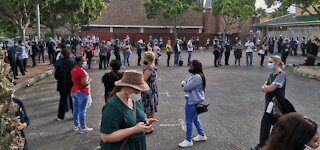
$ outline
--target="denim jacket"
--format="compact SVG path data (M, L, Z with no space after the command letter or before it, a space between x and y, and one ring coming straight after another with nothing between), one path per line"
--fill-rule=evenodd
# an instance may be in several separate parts
M191 105L200 103L205 100L205 94L203 88L202 79L200 75L198 74L191 74L183 81L186 82L182 85L185 93L187 94L185 95L189 95L189 97L186 104Z

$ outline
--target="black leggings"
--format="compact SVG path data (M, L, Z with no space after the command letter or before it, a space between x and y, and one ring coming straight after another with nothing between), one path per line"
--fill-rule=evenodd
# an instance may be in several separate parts
M263 55L259 55L261 56L260 65L263 66L264 62L264 60L265 56Z
M219 65L219 61L220 53L218 52L213 52L214 56L214 65L217 66Z
M171 52L167 52L167 66L170 66L170 61L172 52L171 54Z
M276 119L274 118L272 114L266 113L266 111L265 111L262 119L261 121L260 134L259 143L259 147L263 147L266 143L267 139L268 139L270 134L270 130L273 124L274 125L276 123ZM265 110L266 110L267 107L269 103L270 102L266 100L265 103Z

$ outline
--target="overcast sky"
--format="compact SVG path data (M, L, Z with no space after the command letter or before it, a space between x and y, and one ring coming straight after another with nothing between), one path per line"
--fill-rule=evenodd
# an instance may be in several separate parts
M256 8L265 8L267 12L273 12L275 8L279 7L277 6L272 6L272 7L267 9L267 6L264 0L256 0L256 5L255 3ZM295 13L295 7L291 7L288 9L291 13Z

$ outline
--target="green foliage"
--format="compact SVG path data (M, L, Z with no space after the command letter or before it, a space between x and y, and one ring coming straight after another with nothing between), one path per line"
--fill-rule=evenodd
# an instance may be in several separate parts
M6 35L10 37L14 37L17 32L17 30L14 24L8 20L2 19L0 17L0 34L2 34Z
M203 10L202 3L202 1L194 0L146 0L145 4L144 5L146 11L147 17L148 18L150 19L155 18L159 16L162 16L170 22L169 26L172 26L175 37L176 39L177 35L177 19L176 21L177 16L181 15L190 10L200 11Z
M53 35L55 36L55 29L56 29L63 26L66 22L68 20L67 15L68 17L69 12L73 12L79 10L81 5L81 1L79 0L42 0L40 8L41 8L40 13L41 11L41 24L46 25L44 26L49 27Z
M202 6L201 2L198 2L194 0L146 0L145 4L144 4L148 18L154 18L158 16L158 15L162 15L163 17L168 19L173 18L184 13L189 10L195 10L197 11L202 10Z
M90 21L93 21L99 18L101 14L101 11L105 9L105 6L103 1L101 0L81 0L80 9L79 9L76 11L69 11L68 16L67 14L68 22L69 22L73 24L87 25Z
M47 40L49 37L53 37L53 35L51 31L49 30L47 30L45 34L45 38L43 38ZM55 33L57 37L63 37L68 36L62 33L57 31L56 33Z
M100 16L101 12L105 7L103 1L101 0L67 0L69 1L63 0L43 0L41 6L41 18L42 22L41 23L50 28L53 36L54 34L55 36L55 29L59 27L61 27L67 24L70 26L73 26L78 25L78 26L87 24L91 21L95 20Z
M36 0L0 0L0 6L1 10L0 13L0 17L4 22L3 21L4 26L12 26L14 25L16 29L17 29L21 37L25 37L25 31L28 26L33 23L33 19L35 16L35 12ZM25 41L25 39L22 40Z
M320 1L318 0L265 0L267 5L269 7L276 4L281 4L282 9L286 8L286 9L293 5L303 10L303 12L306 12L310 14L311 15L318 17L320 20ZM315 12L310 11L310 7L311 9Z
M255 10L255 15L257 15L261 17L265 17L267 15L266 10L262 8L259 8Z
M224 16L226 17L238 19L239 21L243 21L247 20L250 16L254 15L255 5L255 0L213 0L212 3L212 11L213 15L218 16Z
M274 18L289 14L289 12L286 7L280 6L279 8L275 9L275 11L271 13L272 18Z

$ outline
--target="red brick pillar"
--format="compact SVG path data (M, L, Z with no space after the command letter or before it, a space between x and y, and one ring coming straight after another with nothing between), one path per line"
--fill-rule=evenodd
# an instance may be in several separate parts
M209 23L210 11L211 13L210 9L204 9L203 14L203 27L204 31L202 32L206 33L209 33Z

